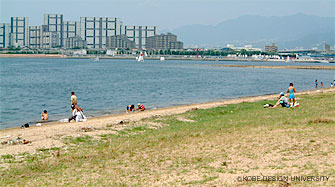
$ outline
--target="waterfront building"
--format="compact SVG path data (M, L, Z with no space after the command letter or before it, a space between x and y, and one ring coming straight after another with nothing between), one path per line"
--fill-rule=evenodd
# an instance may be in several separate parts
M173 34L169 33L165 34L163 34L152 36L147 38L147 49L183 49L183 42L177 41L177 36Z
M63 15L61 14L44 14L44 24L46 28L44 31L47 32L53 32L57 34L58 36L58 40L57 42L61 48L63 45L63 25ZM47 33L46 35L48 35Z
M10 46L19 46L23 47L24 46L28 46L29 42L28 41L28 17L11 17L10 28Z
M65 48L65 42L67 38L71 38L76 36L80 36L80 22L78 21L63 21L63 43Z
M10 44L10 24L8 23L0 23L0 48L7 48Z
M158 27L156 26L124 26L123 33L124 34L132 41L135 42L135 47L139 49L143 49L147 48L146 43L147 38L150 37L154 36L158 34Z
M87 45L85 40L81 40L83 39L79 36L75 36L71 37L65 38L64 45L65 48L70 49L81 49L86 48Z
M331 46L326 43L324 43L323 49L324 47L324 52L329 53L331 51L330 47Z
M59 34L56 32L42 32L41 37L41 39L40 48L44 48L45 49L58 47L60 45L59 43L60 39L59 38Z
M130 49L135 48L135 42L131 41L126 35L119 35L115 36L108 36L107 39L106 44L106 48L110 49L121 48L125 49L129 48Z
M29 36L29 47L32 48L40 48L41 46L41 40L42 26L29 26L29 32L28 30Z
M273 42L272 45L266 45L265 48L265 52L277 52L278 50L278 48Z
M106 41L108 36L113 36L120 35L122 31L122 23L119 18L103 17L81 17L80 20L80 35L87 43L87 47L90 48L95 48L97 49L106 48Z

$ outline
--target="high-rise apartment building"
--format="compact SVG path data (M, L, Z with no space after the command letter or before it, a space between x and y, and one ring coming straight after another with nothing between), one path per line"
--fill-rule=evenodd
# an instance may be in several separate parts
M80 34L83 40L86 40L88 49L89 48L106 48L106 38L109 36L113 36L120 35L122 30L122 23L119 18L97 17L81 17L80 20L80 24L81 34Z
M136 48L137 48L141 49L146 48L146 39L149 37L154 36L158 34L158 27L156 26L124 26L124 29L122 29L123 32L130 40L135 42Z
M44 25L46 26L47 30L46 32L53 32L57 34L58 35L58 39L57 43L59 43L59 46L63 46L63 26L63 15L61 14L44 14Z
M11 17L10 30L10 45L13 46L28 46L29 42L28 41L28 17Z
M163 34L152 36L147 38L147 49L183 49L183 42L177 41L177 36L173 34L169 33L165 34Z
M8 23L0 23L0 48L7 48L10 44L10 24Z
M76 36L80 36L80 22L78 21L64 21L63 24L63 44L65 47L65 42L66 38L71 38Z
M41 46L41 38L42 30L42 26L29 26L29 47L32 48L40 48Z

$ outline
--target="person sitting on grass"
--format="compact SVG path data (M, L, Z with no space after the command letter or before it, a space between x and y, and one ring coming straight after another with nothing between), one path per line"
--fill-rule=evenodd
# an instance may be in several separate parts
M137 110L144 111L145 109L144 105L139 103L138 102L138 106Z
M295 88L293 87L293 83L291 83L290 82L289 87L286 92L287 93L289 93L289 106L293 108L296 106L294 106L295 104L295 97L294 93L296 92ZM293 100L292 106L291 104L291 100Z
M280 105L283 107L287 107L288 109L289 105L289 102L287 98L287 96L286 98L284 92L281 92L279 96L279 101L278 99L277 103L272 107L275 108Z
M44 110L41 114L41 120L44 120L42 121L47 120L48 120L48 115L47 110Z

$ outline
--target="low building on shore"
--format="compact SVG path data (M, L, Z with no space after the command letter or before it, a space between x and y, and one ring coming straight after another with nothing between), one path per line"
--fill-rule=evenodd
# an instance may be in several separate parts
M111 49L121 48L124 49L131 49L136 47L135 42L130 40L126 35L117 35L115 36L108 36L107 39L106 44L106 48Z
M278 48L273 42L272 45L266 45L265 48L265 52L278 52Z
M74 37L65 38L64 47L68 49L82 49L87 47L87 44L85 40L84 40L79 36L72 36Z
M161 50L176 49L183 49L183 42L177 41L177 36L171 33L166 33L168 34L162 34L149 37L148 37L146 42L147 44L146 48L149 49L157 49Z

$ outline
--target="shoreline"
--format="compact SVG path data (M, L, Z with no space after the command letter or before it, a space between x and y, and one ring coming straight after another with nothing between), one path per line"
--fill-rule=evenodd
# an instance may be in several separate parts
M146 118L179 114L192 110L212 108L232 104L236 104L244 102L254 102L264 100L273 100L277 98L279 94L273 94L271 95L265 95L217 101L198 104L183 105L149 110L141 112L114 114L106 116L101 116L89 118L88 121L76 123L76 122L69 123L65 122L50 122L39 127L35 126L30 126L32 127L22 129L18 127L9 128L0 130L0 142L6 141L14 138L18 136L32 142L28 144L10 145L0 145L0 155L25 153L23 152L34 153L37 149L57 147L65 146L61 140L61 139L69 136L78 137L87 135L90 136L96 136L113 133L113 130L106 128L109 127L118 128L127 126L127 123L132 122L139 121ZM335 88L326 88L321 90L310 90L296 93L296 95L310 94L311 95L321 93L335 92ZM83 128L94 128L94 131L86 132L82 131ZM119 124L122 120L126 123Z
M219 67L227 67L244 68L253 68L270 69L301 69L322 70L335 70L335 66L270 66L252 65L237 65L223 64L221 65L208 65L206 66Z
M165 60L176 60L197 61L216 61L220 62L225 61L233 61L254 62L285 62L285 60L283 59L263 59L243 58L239 58L225 57L219 58L219 56L209 56L197 58L196 56L185 57L183 56L157 55L159 56L151 56L145 57L145 59L150 60L160 60L160 57L163 56L165 57ZM3 58L42 58L71 59L95 59L96 55L74 56L69 56L62 54L0 54L0 59ZM103 56L99 56L100 59L131 59L135 60L136 56L111 56L105 55ZM321 60L314 59L316 60L296 60L293 62L302 63L314 63L323 64L319 61ZM327 63L322 63L325 64L329 64ZM330 63L334 63L333 61Z

